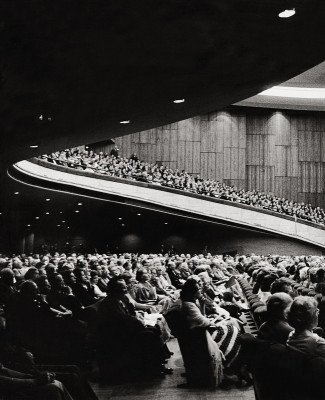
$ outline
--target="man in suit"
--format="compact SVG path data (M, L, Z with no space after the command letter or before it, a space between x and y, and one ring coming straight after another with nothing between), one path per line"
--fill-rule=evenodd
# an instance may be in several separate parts
M137 316L133 305L127 296L127 286L124 280L119 277L114 277L108 282L107 289L108 296L99 304L98 315L98 361L102 377L108 379L120 378L129 379L140 378L147 374L153 376L171 372L162 366L164 359L164 353L160 338L160 331L156 328L148 328Z

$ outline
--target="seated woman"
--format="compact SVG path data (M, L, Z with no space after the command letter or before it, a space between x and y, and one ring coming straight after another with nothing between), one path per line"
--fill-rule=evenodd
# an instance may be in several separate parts
M267 306L267 321L262 324L259 329L259 337L272 342L276 342L280 343L285 344L287 340L290 333L294 330L287 321L288 312L293 301L291 297L286 293L276 293L271 296L268 301Z
M298 296L292 303L288 316L288 323L295 329L289 335L287 344L305 353L315 356L325 357L325 339L321 338L315 333L313 333L313 329L318 325L318 316L317 301L313 298L305 296Z
M138 282L135 288L135 298L138 303L155 305L159 305L161 307L158 307L160 312L163 313L167 312L172 302L173 301L171 297L163 295L157 295L155 287L151 285L150 281L150 276L148 273L147 269L143 268L137 271L136 278Z
M181 309L187 320L189 328L202 327L209 328L212 337L216 343L217 343L225 358L224 362L224 366L228 367L233 363L238 355L240 349L239 334L239 329L231 324L225 324L221 321L219 322L220 318L215 319L215 316L207 317L203 315L197 303L202 296L202 283L199 277L195 276L190 276L183 286L180 296L182 302Z

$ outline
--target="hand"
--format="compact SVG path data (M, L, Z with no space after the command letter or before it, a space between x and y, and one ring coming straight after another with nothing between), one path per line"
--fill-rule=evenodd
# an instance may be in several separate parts
M42 371L38 371L36 375L36 379L40 385L44 385L46 384L53 383L55 379L55 374L54 372Z

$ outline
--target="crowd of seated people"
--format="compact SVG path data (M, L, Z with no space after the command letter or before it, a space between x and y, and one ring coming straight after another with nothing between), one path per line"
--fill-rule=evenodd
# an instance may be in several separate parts
M306 338L306 349L312 348L307 344L313 339L321 350L323 341L318 338L324 336L325 270L325 256L286 257L249 255L245 256L172 254L62 254L28 255L0 256L0 278L1 334L4 338L0 351L0 360L7 368L24 373L11 364L11 360L27 359L27 354L33 354L36 363L65 365L76 364L84 368L91 359L97 360L102 376L106 379L136 379L173 373L165 364L172 354L167 347L170 332L163 315L175 307L179 307L186 317L190 328L200 326L208 328L214 341L223 354L223 369L234 368L239 377L250 384L241 355L240 337L244 330L241 313L247 309L240 283L245 278L251 281L252 287L250 306L255 316L259 319L261 336L302 348L302 344ZM295 321L305 307L313 316L307 328ZM294 293L312 296L316 299L297 298L293 301ZM315 316L318 308L320 312L318 328ZM44 382L54 383L50 378Z
M204 179L199 176L192 175L183 170L173 170L168 167L141 161L133 154L130 158L120 157L115 153L112 155L90 151L77 149L75 150L67 150L46 155L41 157L49 162L81 170L103 174L109 176L130 179L168 187L186 191L192 193L209 196L276 212L292 216L325 226L325 211L320 207L314 207L310 204L300 203L255 190L253 191L248 191L210 179Z

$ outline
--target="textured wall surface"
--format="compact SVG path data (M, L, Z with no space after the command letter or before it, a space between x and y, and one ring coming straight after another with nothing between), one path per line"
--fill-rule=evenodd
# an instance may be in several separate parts
M211 178L247 189L270 192L282 197L325 207L325 117L323 113L294 113L289 111L257 110L236 108L199 116L176 123L114 139L120 150L120 155L129 156L135 151L141 160L160 163L174 168L183 169L191 173L198 174L205 178ZM103 146L99 150L106 151Z

